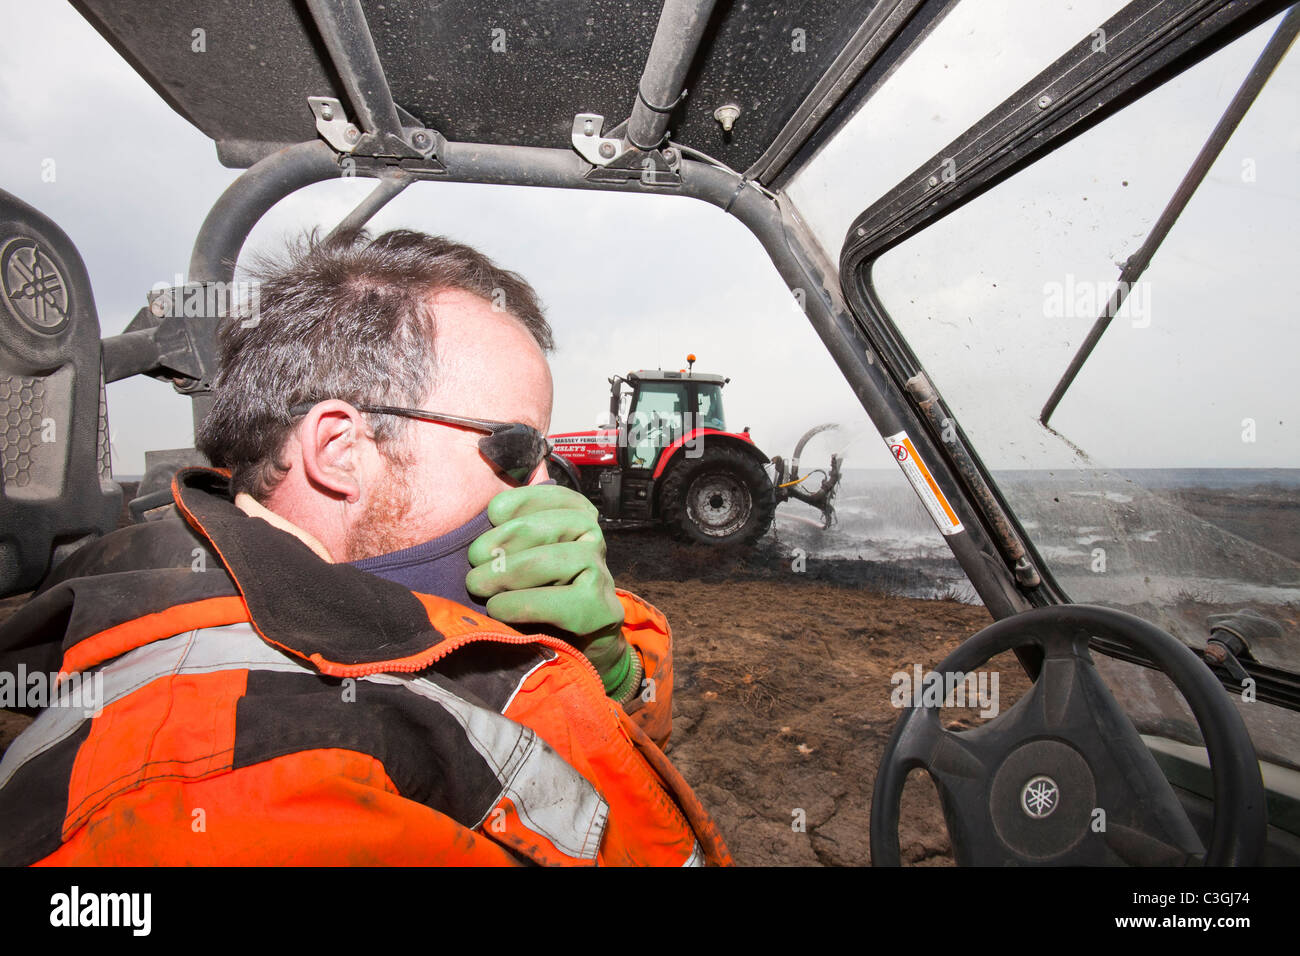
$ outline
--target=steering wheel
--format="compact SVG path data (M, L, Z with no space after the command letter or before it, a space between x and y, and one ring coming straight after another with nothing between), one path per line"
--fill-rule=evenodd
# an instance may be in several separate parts
M957 648L937 668L945 683L973 674L999 652L1033 644L1044 650L1043 666L1031 689L1008 710L972 730L957 733L941 727L939 706L908 706L899 720L881 758L873 795L870 831L873 864L900 866L898 830L901 794L909 770L922 767L935 781L958 865L1185 865L1251 865L1257 861L1265 840L1265 797L1257 757L1243 722L1217 678L1186 645L1146 621L1114 609L1085 605L1057 605L1023 612L990 625ZM1111 638L1148 657L1172 680L1190 704L1206 744L1213 776L1214 822L1208 853L1156 761L1098 674L1087 645L1092 636Z

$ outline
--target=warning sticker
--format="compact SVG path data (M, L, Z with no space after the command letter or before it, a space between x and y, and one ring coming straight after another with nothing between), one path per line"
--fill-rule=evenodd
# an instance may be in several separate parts
M945 535L957 534L964 530L956 514L914 446L906 432L884 438L892 453L941 532Z

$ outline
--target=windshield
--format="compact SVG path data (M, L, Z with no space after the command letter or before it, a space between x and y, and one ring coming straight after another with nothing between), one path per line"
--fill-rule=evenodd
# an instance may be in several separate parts
M1300 597L1300 392L1289 386L1300 338L1289 307L1298 193L1294 175L1300 155L1292 116L1300 62L1285 59L1160 249L1045 429L1037 420L1044 404L1111 294L1121 264L1137 249L1272 30L1268 24L883 257L873 273L884 304L935 380L1056 578L1074 600L1125 606L1199 646L1205 640L1208 614L1248 606L1289 623ZM1300 661L1298 650L1281 637L1252 649L1259 660L1279 666Z
M630 465L637 468L648 468L653 466L661 449L671 444L681 436L686 389L683 384L643 383L639 387L629 421Z
M1138 249L1279 21L1274 19L881 257L872 274L881 300L980 455L1051 573L1073 601L1123 606L1201 648L1211 614L1250 607L1278 624L1277 635L1251 645L1250 653L1263 663L1300 671L1296 626L1300 610L1300 392L1292 383L1300 337L1291 309L1300 141L1294 120L1300 65L1293 51L1264 88L1046 426L1038 422L1042 408L1111 295L1123 263ZM961 131L926 133L924 120L948 127L955 112L966 125L978 118L924 84L909 84L907 103L886 88L792 184L791 194L827 249L839 250L851 218ZM982 61L975 51L981 34L995 42L999 31L962 20L964 3L931 39L948 45L930 60L962 77ZM1067 46L1102 21L1116 4L1081 5L1079 23L1051 50L992 57L994 69L1017 63L1025 68L1003 95ZM854 148L875 154L892 138L893 122L906 157L888 156L893 180L880 182L875 166L858 176L841 167Z

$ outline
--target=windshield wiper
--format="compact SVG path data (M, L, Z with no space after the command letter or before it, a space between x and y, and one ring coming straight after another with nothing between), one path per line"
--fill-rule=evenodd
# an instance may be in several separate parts
M1124 302L1133 285L1145 271L1155 253L1265 84L1290 47L1300 29L1300 6L1293 6L1272 36L1140 248L1125 262L1113 293L1040 413L1040 421L1045 427L1066 392Z

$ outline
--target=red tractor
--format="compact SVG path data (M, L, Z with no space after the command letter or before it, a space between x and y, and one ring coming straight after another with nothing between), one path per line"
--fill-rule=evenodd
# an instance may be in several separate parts
M821 509L828 528L834 517L830 502L840 477L840 456L835 456L818 492L803 492L798 472L798 453L811 435L830 426L820 426L803 436L788 473L782 458L770 459L756 447L746 426L741 432L728 432L722 408L722 387L730 380L719 375L693 372L694 356L690 355L686 371L643 370L612 377L609 417L593 431L550 434L553 450L547 465L556 482L583 492L598 507L605 523L616 528L665 524L690 541L717 545L753 543L769 529L777 503L793 496Z

